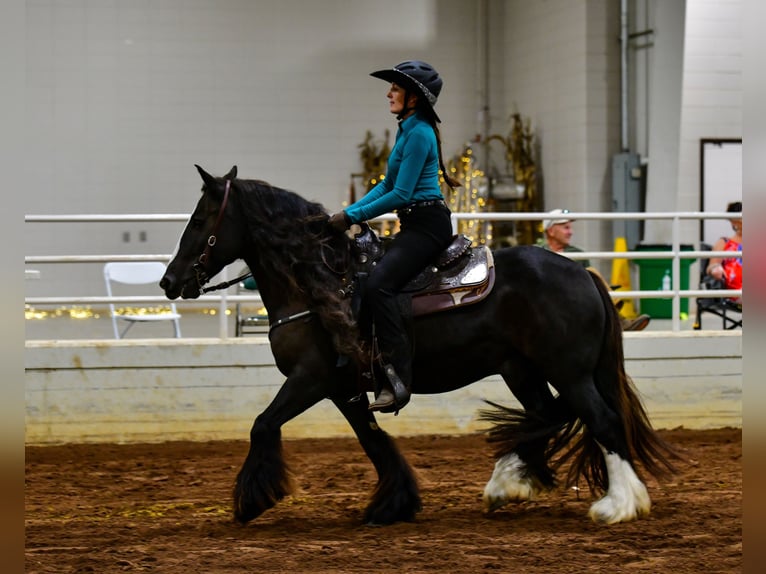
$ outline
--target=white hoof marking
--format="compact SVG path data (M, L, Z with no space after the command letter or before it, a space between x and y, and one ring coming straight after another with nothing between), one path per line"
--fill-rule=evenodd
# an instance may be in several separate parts
M648 491L628 462L615 453L608 453L602 448L606 463L609 485L606 495L590 507L589 515L593 521L610 524L632 520L649 514L651 503Z
M533 500L540 489L532 479L524 476L525 464L514 452L499 458L496 462L492 476L485 487L483 495L484 512L491 512L498 509L512 501Z

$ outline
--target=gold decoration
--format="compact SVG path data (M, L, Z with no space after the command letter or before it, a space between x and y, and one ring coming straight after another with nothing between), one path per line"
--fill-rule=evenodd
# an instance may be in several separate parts
M384 178L388 159L391 149L388 143L390 136L390 132L387 128L384 133L384 140L381 142L374 142L373 135L369 130L366 133L365 139L358 147L360 150L360 158L362 162L363 170L361 174L353 174L356 175L361 175L365 183L366 191L368 191Z
M497 141L503 144L506 165L505 174L498 179L512 179L507 184L513 185L519 194L511 198L494 197L495 207L503 211L534 212L542 210L542 202L537 189L537 169L534 150L534 137L531 127L531 122L528 117L525 122L518 112L511 115L512 125L510 133L506 136L494 134L487 138L486 144ZM511 231L510 237L513 243L529 244L534 243L541 233L541 222L525 221L510 223Z
M362 163L362 171L358 173L352 173L349 191L349 205L357 200L356 194L355 179L361 179L364 186L364 194L368 192L377 184L384 179L387 166L387 161L391 151L389 144L390 130L385 129L383 140L376 141L371 131L367 131L363 142L358 145L360 152L360 159ZM378 224L378 233L382 236L388 236L395 232L395 223L385 221Z
M462 186L452 190L444 181L443 177L440 179L445 200L451 211L465 213L476 213L488 211L487 182L483 171L477 167L475 158L470 144L466 144L461 153L448 161L447 168L452 176L459 180ZM474 245L483 245L492 242L492 225L490 221L474 220L458 220L457 232L466 235Z

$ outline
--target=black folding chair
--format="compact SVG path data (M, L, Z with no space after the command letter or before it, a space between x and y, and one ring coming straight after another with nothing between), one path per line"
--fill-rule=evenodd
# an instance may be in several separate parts
M268 332L269 324L268 316L265 312L265 308L261 307L256 314L249 314L245 312L245 307L242 303L237 302L235 308L235 337L241 337L248 334L262 334ZM253 278L249 277L237 285L237 294L258 292L257 284ZM246 268L243 272L247 272Z
M696 302L697 308L695 322L693 326L694 330L701 330L702 313L709 313L722 319L722 329L727 330L742 328L742 304L729 298L712 296L710 297L697 297ZM723 282L707 274L707 269L710 258L700 259L700 289L713 291L725 288ZM709 251L713 249L709 244L701 243L699 249Z

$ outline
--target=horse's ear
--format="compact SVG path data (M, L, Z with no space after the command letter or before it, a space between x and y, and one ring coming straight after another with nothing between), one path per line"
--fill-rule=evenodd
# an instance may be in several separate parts
M208 188L215 188L215 178L204 170L203 168L196 164L195 166L201 176L203 181Z
M225 176L225 179L229 180L233 180L236 178L237 174L237 167L235 164L231 169L229 173Z

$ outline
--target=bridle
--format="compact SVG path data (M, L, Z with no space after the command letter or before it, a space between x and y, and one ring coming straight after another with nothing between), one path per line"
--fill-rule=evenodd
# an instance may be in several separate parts
M216 290L224 289L241 281L251 276L249 272L230 281L225 282L209 287L203 287L210 279L207 272L204 267L210 257L210 253L217 241L217 234L221 225L230 194L231 184L231 179L226 179L224 195L217 217L210 235L207 240L204 250L197 260L192 266L194 270L198 287L201 294Z
M222 222L229 197L231 185L231 180L227 179L225 185L224 196L215 222L211 233L208 238L203 252L192 266L194 270L199 291L203 294L208 292L227 288L253 275L249 272L229 281L224 282L208 287L203 287L210 279L204 266L209 259L211 250L217 244L217 234ZM275 328L305 317L311 317L316 313L311 310L306 310L278 320L269 325L269 334Z

